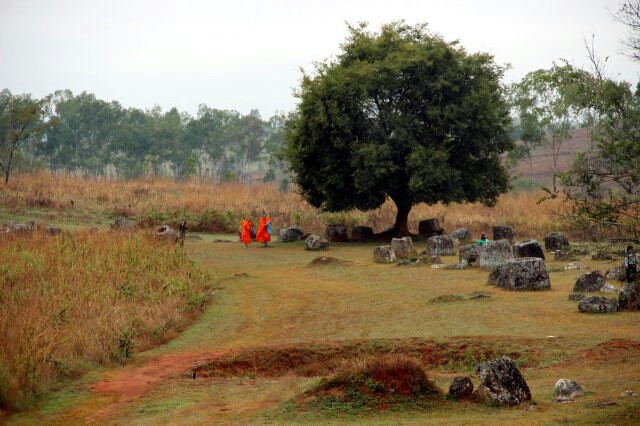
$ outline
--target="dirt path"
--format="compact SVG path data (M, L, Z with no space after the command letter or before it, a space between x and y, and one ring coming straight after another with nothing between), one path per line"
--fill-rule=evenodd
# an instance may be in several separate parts
M149 360L140 365L132 365L106 372L104 379L89 386L96 397L108 397L110 402L105 406L95 412L86 420L91 421L99 421L110 418L112 414L145 395L156 386L166 380L182 376L191 376L194 360L198 361L198 366L231 352L226 351L188 352L160 356Z

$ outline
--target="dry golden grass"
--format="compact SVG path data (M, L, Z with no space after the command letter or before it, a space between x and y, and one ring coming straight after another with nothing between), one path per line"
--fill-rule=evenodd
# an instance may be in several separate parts
M83 232L52 237L40 232L19 235L11 234L0 235L0 360L0 407L18 409L29 404L59 378L76 375L94 365L113 365L123 361L136 351L162 342L182 328L204 305L208 276L190 263L183 251L174 249L173 245L143 234L128 235Z
M236 183L215 184L205 180L180 181L164 178L144 178L128 181L103 178L85 179L61 174L41 173L32 175L17 175L6 185L0 186L0 206L11 208L44 208L62 211L73 210L88 212L103 212L116 216L134 216L151 224L180 221L182 217L187 217L195 229L214 231L233 231L239 225L242 213L247 213L256 220L261 209L266 209L273 219L276 228L295 224L301 226L307 232L321 233L327 223L343 223L348 226L361 224L373 227L377 233L394 224L396 207L390 200L380 208L366 212L356 210L343 213L322 213L308 204L295 192L279 192L275 184L264 184L248 186ZM508 224L515 227L519 236L540 238L547 233L562 228L552 213L565 208L559 199L538 204L543 192L504 194L495 207L490 208L479 204L415 205L410 214L410 229L417 233L417 222L421 219L437 217L448 232L465 226L475 235L484 231L490 231L491 226Z

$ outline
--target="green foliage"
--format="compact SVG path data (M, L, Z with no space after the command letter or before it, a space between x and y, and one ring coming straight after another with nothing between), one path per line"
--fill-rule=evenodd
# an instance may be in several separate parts
M558 160L562 143L570 138L570 131L581 117L581 110L577 106L577 102L581 94L580 83L584 77L584 72L575 68L567 63L556 64L548 70L541 69L528 73L521 82L513 85L511 93L511 101L518 118L521 142L511 154L516 159L526 158L531 165L531 153L537 146L548 145L552 148L553 186L556 190L556 179L558 171Z
M507 190L507 174L499 155L511 147L507 131L510 120L500 80L504 71L488 54L469 54L455 43L447 43L440 37L427 32L424 25L410 26L401 22L383 25L379 33L370 33L364 25L349 28L350 33L335 61L327 61L317 65L315 76L304 74L298 94L300 101L297 111L288 121L286 154L302 194L313 206L330 211L377 208L390 196L400 210L395 230L406 234L406 219L412 205L422 202L433 204L440 202L480 201L492 205L499 194Z
M91 175L101 175L114 170L120 177L131 178L146 174L165 174L167 164L173 175L182 179L197 175L217 176L227 170L221 165L226 165L240 178L246 176L248 164L254 162L266 163L275 171L284 167L278 157L284 143L284 116L280 113L264 121L256 110L245 116L235 111L219 110L200 105L197 115L193 117L174 108L164 112L158 107L145 111L134 108L125 108L116 101L106 102L87 92L75 95L69 90L58 91L41 100L33 100L30 95L13 95L5 89L0 96L0 169L5 173L15 167L16 160L23 155L32 168L45 166L54 170L79 171ZM31 142L22 151L17 148L27 141ZM20 132L10 132L14 128Z
M46 100L35 100L29 95L12 95L10 91L5 89L0 92L0 171L4 174L5 182L8 182L11 173L15 168L18 161L22 155L21 148L25 143L35 141L44 131L48 124L45 120L46 110Z
M586 153L578 155L572 168L562 175L562 182L565 186L562 193L566 199L571 201L572 210L563 218L575 229L584 231L585 235L598 239L605 237L640 242L640 85L633 90L630 83L614 81L603 76L601 70L597 69L592 73L586 74L580 82L579 89L581 95L575 103L587 115L592 131L594 146ZM558 192L551 195L558 196Z

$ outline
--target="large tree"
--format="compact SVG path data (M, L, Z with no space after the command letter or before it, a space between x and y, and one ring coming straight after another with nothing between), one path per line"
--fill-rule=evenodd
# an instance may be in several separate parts
M428 32L425 25L410 26L399 22L383 25L379 33L369 32L365 24L349 28L349 35L336 59L317 64L314 75L304 74L298 94L300 101L287 129L287 157L301 193L313 206L330 211L378 208L389 196L397 206L396 222L389 234L399 236L408 234L408 213L416 203L482 202L492 206L499 194L508 190L508 174L499 156L512 146L507 132L510 121L504 86L500 83L505 68L495 64L491 55L483 53L469 54L455 42L448 43L439 36Z

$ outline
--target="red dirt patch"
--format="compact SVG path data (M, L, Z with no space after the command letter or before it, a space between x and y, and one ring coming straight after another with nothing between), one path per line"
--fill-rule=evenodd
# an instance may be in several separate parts
M194 360L198 359L198 376L200 372L200 366L230 352L226 351L212 351L200 353L183 353L163 356L152 359L140 366L131 365L105 374L108 378L90 385L90 389L99 394L112 397L112 403L103 409L96 412L93 418L98 419L107 417L111 412L121 406L141 397L154 387L163 381L177 376L191 374Z
M390 339L370 341L363 340L301 344L284 347L268 347L249 349L215 359L202 367L202 375L206 377L260 376L271 377L293 374L306 377L325 376L335 372L347 362L362 358L387 355L401 355L412 359L427 368L444 367L456 370L473 367L478 363L504 354L516 360L526 355L525 367L536 365L540 358L539 351L543 343L537 340L527 341L496 340L495 338L481 338L479 339L459 339L443 343L439 343L423 339Z
M597 362L631 359L636 360L640 359L640 341L634 341L626 339L613 339L606 342L601 343L590 349L585 350L581 355L585 361Z

